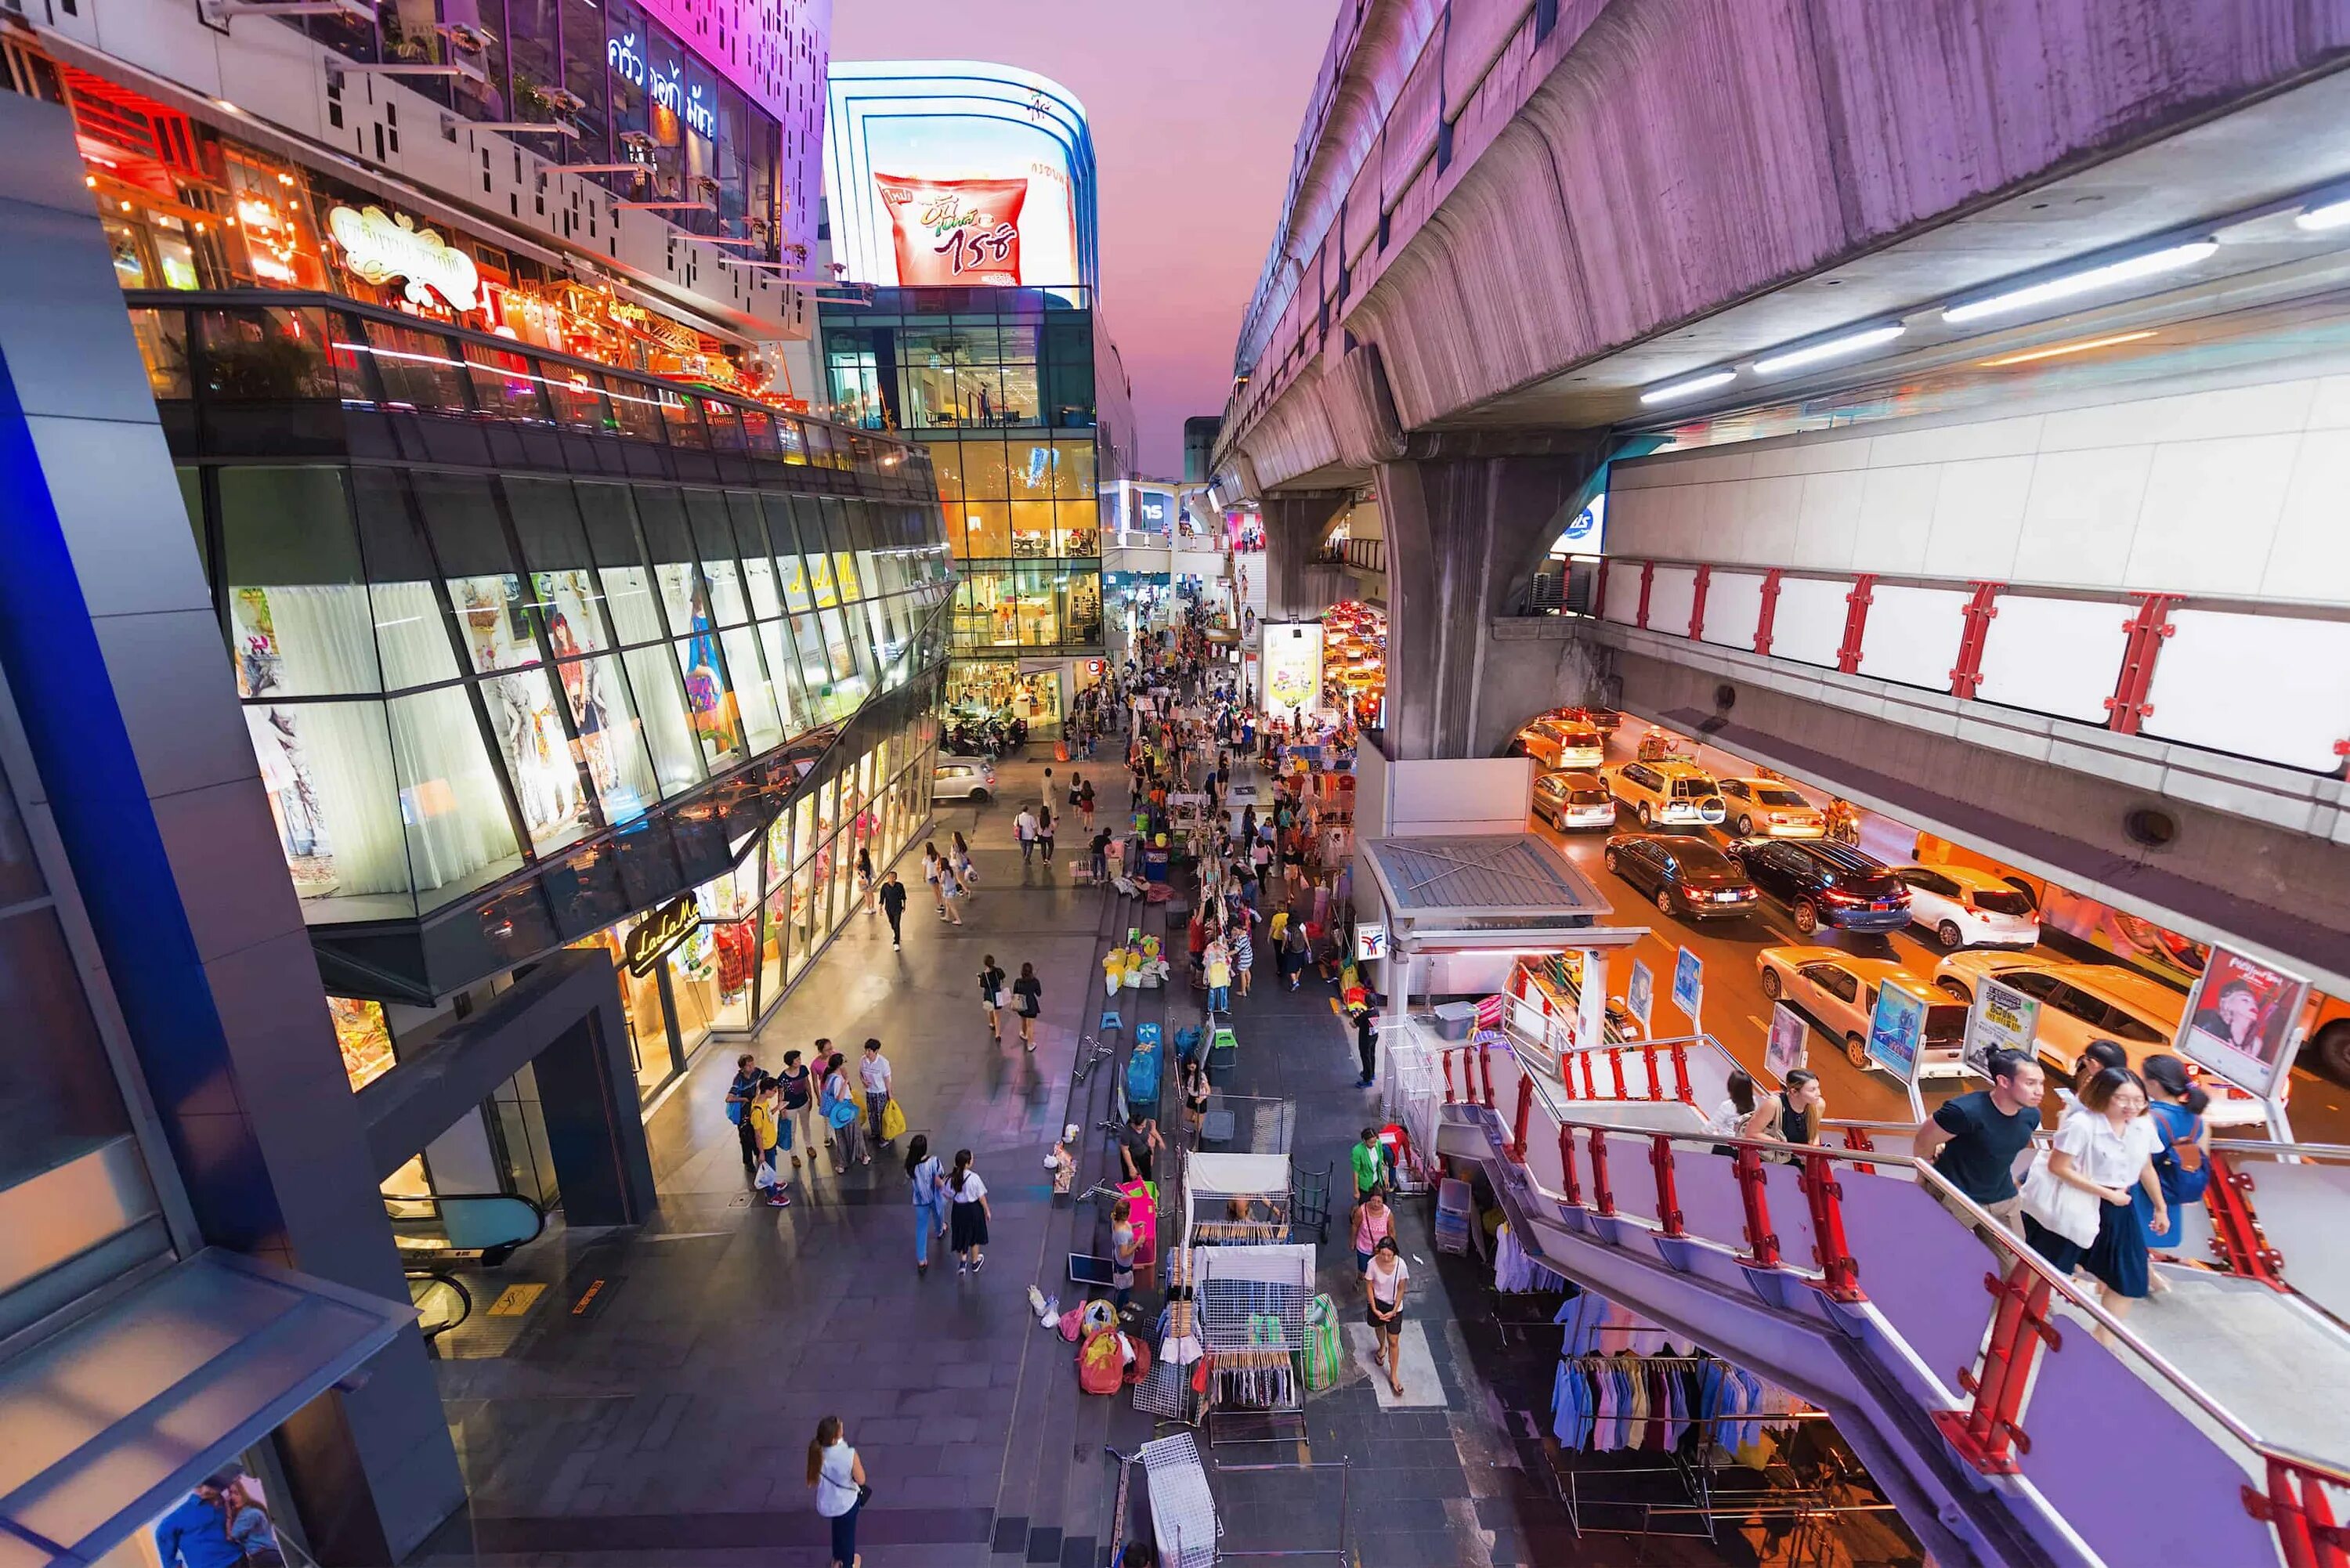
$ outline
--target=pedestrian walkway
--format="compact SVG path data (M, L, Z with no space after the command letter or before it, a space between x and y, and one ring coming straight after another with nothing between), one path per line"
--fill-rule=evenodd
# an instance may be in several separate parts
M1066 1117L1085 1128L1076 1190L1106 1177L1114 1061L1073 1086L1072 1066L1103 1011L1100 952L1135 924L1181 948L1160 907L1070 884L1085 840L1069 822L1052 861L1022 866L1010 822L1043 785L1043 762L1007 762L994 803L941 807L932 837L968 833L982 878L960 929L940 923L919 880L920 844L900 868L912 885L903 952L891 952L885 921L856 914L754 1044L763 1067L827 1034L853 1064L868 1034L883 1040L910 1125L944 1158L970 1147L994 1203L988 1267L967 1281L938 1264L916 1277L907 1179L889 1151L841 1176L803 1167L788 1210L754 1203L722 1105L738 1046L713 1044L657 1107L649 1124L661 1205L654 1221L626 1231L556 1231L475 1283L482 1307L510 1285L546 1287L513 1317L483 1312L447 1339L438 1370L473 1502L415 1561L501 1568L824 1564L826 1537L805 1480L805 1447L820 1416L839 1414L876 1489L859 1539L866 1568L1093 1568L1106 1558L1116 1472L1103 1448L1130 1452L1157 1430L1129 1400L1080 1396L1067 1344L1035 1324L1027 1286L1065 1294L1067 1254L1107 1251L1107 1218L1096 1206L1054 1203L1045 1158ZM1360 1358L1306 1409L1310 1458L1352 1467L1347 1540L1361 1568L1752 1563L1700 1542L1597 1538L1574 1543L1544 1475L1536 1416L1495 1391L1549 1380L1534 1350L1503 1342L1482 1270L1431 1250L1425 1199L1398 1205L1398 1232L1414 1272L1407 1399L1399 1405ZM1318 1283L1358 1324L1362 1300L1347 1230L1348 1145L1378 1114L1374 1092L1357 1089L1353 1037L1317 977L1288 992L1261 951L1253 994L1233 1002L1240 1058L1226 1092L1294 1100L1297 1161L1330 1168L1334 1208ZM1045 987L1035 1054L989 1039L975 978L989 951L1013 973L1032 961ZM1336 1540L1336 1521L1262 1475L1232 1539L1264 1546ZM1173 1033L1201 1018L1179 951L1170 988L1119 994L1120 1047L1145 1021ZM1077 763L1099 792L1104 822L1127 801L1122 768ZM1221 1451L1222 1464L1278 1464L1298 1457L1288 1445ZM1073 764L1052 763L1057 813Z

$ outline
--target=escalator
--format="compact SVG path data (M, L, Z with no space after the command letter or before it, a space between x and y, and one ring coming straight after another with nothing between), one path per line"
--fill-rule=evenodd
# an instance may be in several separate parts
M403 1264L412 1270L435 1271L458 1263L494 1268L546 1231L546 1210L531 1199L514 1194L386 1195L383 1199Z
M2221 1568L2344 1568L2343 1536L2333 1526L2350 1490L2350 1420L2338 1392L2350 1385L2350 1335L2329 1312L2342 1293L2324 1227L2343 1213L2350 1149L2274 1152L2259 1178L2293 1236L2282 1247L2250 1212L2252 1183L2224 1157L2215 1170L2213 1214L2236 1272L2168 1270L2175 1289L2120 1324L1907 1153L1907 1128L1829 1127L1846 1147L1789 1151L1706 1134L1700 1111L1731 1060L1708 1040L1600 1049L1572 1059L1513 1032L1502 1043L1442 1047L1444 1102L1430 1117L1437 1153L1482 1165L1515 1231L1537 1262L1789 1388L1830 1412L1939 1564L2125 1568L2195 1563ZM2309 1293L2293 1289L2274 1264L2279 1255L2305 1257Z

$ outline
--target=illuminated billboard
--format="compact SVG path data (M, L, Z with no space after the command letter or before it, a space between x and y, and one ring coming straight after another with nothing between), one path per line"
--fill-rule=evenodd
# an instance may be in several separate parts
M1322 708L1324 628L1319 620L1301 622L1266 622L1263 627L1265 710L1275 716L1288 717L1293 710L1317 713Z
M829 76L826 189L833 257L846 281L886 286L1003 286L1064 288L1093 285L1096 212L1092 148L1082 106L1050 79L1005 67L969 62L835 62Z

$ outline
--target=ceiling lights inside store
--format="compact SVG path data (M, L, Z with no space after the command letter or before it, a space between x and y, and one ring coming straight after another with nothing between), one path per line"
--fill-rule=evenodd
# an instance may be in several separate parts
M2206 238L2170 246L2054 277L1944 309L1943 321L1956 325L2011 315L2188 267L2205 260L2218 250L2218 242Z
M1906 328L1900 324L1892 324L1859 329L1805 347L1758 358L1752 368L1757 375L1769 376L1860 353L1901 337Z
M1700 374L1666 384L1642 393L1640 399L1641 404L1650 406L1679 400L1727 384L1736 379L1736 372L1728 369Z

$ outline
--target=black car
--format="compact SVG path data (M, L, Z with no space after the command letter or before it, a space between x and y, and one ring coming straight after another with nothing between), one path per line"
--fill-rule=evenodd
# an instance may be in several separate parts
M1884 864L1856 848L1831 841L1756 840L1738 845L1738 857L1749 878L1762 892L1788 909L1797 930L1808 936L1823 925L1843 929L1886 933L1904 928L1909 921L1909 890Z
M1757 891L1738 863L1707 840L1678 836L1623 835L1613 836L1605 846L1604 862L1607 869L1651 898L1661 913L1697 919L1742 917L1757 906Z

